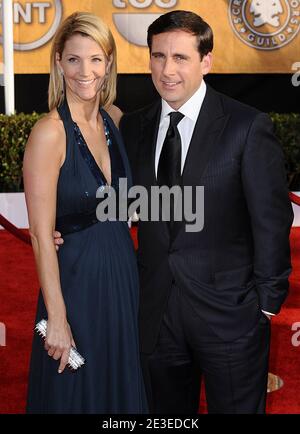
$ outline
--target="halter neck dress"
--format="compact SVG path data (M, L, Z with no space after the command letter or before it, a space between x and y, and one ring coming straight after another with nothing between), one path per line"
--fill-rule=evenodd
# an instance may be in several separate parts
M58 111L63 122L66 134L66 158L60 170L57 191L56 229L62 232L65 243L60 248L58 254L61 287L66 307L67 316L78 351L86 360L85 365L73 372L67 366L62 374L58 374L59 362L48 356L42 338L34 332L29 378L27 413L147 413L147 407L140 363L138 329L138 274L134 247L126 221L98 221L96 214L96 208L100 201L96 197L96 189L106 187L106 180L89 149L78 126L72 119L66 98ZM128 160L120 134L107 112L100 108L100 113L103 119L111 163L112 186L118 191L119 179L126 178L129 188L132 182ZM36 322L48 316L40 290L37 309Z

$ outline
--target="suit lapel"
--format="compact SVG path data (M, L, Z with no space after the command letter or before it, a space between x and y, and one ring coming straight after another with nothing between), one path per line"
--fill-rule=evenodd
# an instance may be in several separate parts
M197 174L198 179L201 177L206 167L218 144L217 139L220 133L225 126L228 117L225 115L219 95L209 86L207 86L207 92L198 117L190 144L183 171L183 185L189 185L189 175Z
M195 186L195 176L200 179L210 159L216 151L218 144L218 137L223 130L228 119L224 112L220 97L211 87L207 85L207 92L200 111L195 127L187 155L182 176L182 186ZM173 241L185 223L184 219L174 227Z
M139 163L140 179L142 180L141 184L147 188L149 196L151 193L151 186L158 186L155 171L155 157L156 145L161 113L161 101L159 100L150 107L141 118L141 130L139 145ZM169 237L169 231L166 222L158 222L158 226L162 229L162 236ZM148 210L149 214L150 219L150 210Z
M151 106L144 115L141 120L141 131L139 147L139 161L141 165L139 169L143 171L142 175L143 181L144 179L143 186L145 183L147 187L153 185L157 185L155 171L155 154L157 137L160 119L161 107L160 101Z

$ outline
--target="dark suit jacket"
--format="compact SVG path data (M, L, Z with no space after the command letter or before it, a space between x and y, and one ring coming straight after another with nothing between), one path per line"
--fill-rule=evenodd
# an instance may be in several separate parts
M196 233L187 233L183 223L172 241L166 222L139 222L138 239L138 259L140 278L140 335L142 352L151 353L155 346L172 282L178 285L196 313L225 341L234 340L251 329L261 314L261 309L277 314L288 293L288 277L291 271L289 241L289 233L293 215L288 193L282 149L274 137L272 123L267 115L216 92L207 85L207 92L196 124L183 171L183 186L204 186L205 202L203 231ZM133 174L133 184L142 185L148 189L156 183L154 160L161 106L160 102L123 117L120 126L127 150Z

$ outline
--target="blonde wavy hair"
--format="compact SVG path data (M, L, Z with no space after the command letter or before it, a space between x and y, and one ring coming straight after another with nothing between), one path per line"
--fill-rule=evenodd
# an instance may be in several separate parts
M48 93L48 105L50 111L55 108L61 105L64 98L64 80L62 75L59 70L56 59L56 52L61 58L65 45L66 41L70 39L74 34L80 34L91 37L101 48L105 54L107 61L110 59L111 63L105 86L102 87L100 98L100 105L104 107L109 107L114 101L116 97L117 65L116 47L114 39L111 32L108 27L100 18L93 14L85 12L75 12L64 20L61 24L55 35L51 49L50 64L50 77Z

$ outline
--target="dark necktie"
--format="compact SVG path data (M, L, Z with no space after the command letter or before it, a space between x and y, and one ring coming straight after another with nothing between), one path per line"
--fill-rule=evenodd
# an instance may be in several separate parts
M170 118L170 122L165 139L163 144L158 166L157 178L159 186L165 185L170 188L175 185L181 185L181 140L179 132L177 126L184 116L181 112L172 112L169 114Z
M170 118L170 124L165 138L160 156L158 167L157 176L158 184L161 186L165 185L170 188L177 185L181 186L181 138L177 126L184 116L181 112L172 112L169 114ZM175 223L174 218L174 211L176 200L173 196L170 201L170 220L168 225L171 234Z

